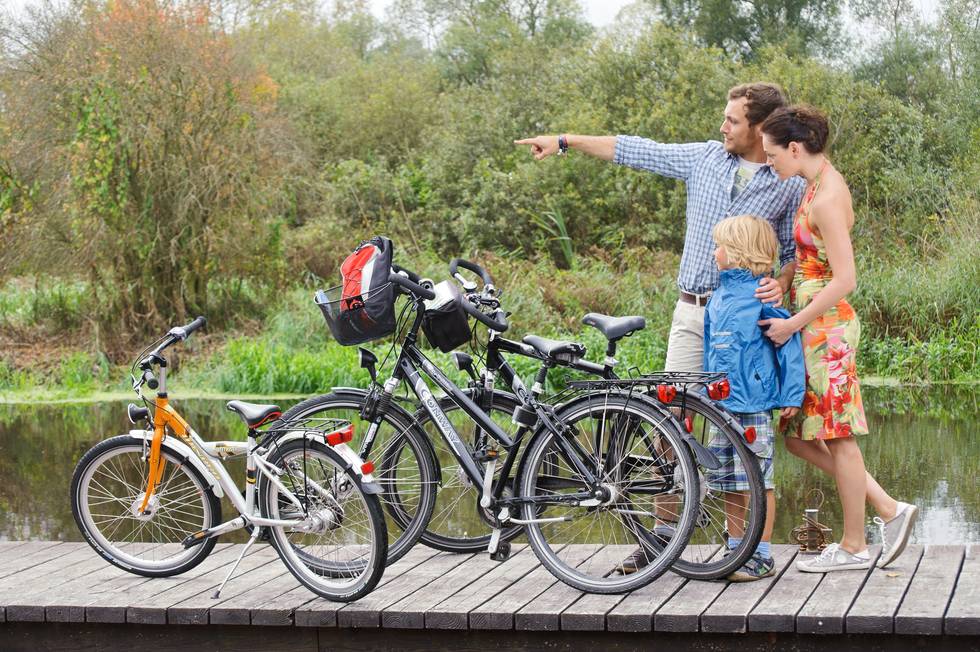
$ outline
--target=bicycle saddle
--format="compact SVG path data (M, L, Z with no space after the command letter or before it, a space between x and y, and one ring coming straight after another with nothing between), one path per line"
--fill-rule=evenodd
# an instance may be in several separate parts
M628 336L639 330L645 329L646 323L645 318L641 316L634 316L618 317L605 315L597 313L587 313L582 320L583 324L597 328L609 340L617 340L625 336Z
M579 343L564 341L553 340L533 335L526 335L522 341L536 349L541 354L548 357L554 357L564 354L573 357L581 357L585 355L586 351L586 347Z
M281 416L281 411L278 405L267 405L253 404L237 400L231 400L226 405L227 409L238 414L249 428L255 429L273 419Z

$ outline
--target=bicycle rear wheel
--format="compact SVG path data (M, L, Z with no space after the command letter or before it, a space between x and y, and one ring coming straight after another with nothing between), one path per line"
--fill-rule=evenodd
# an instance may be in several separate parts
M592 393L558 409L555 418L569 429L561 435L540 431L529 445L519 471L517 500L522 502L522 518L531 521L524 529L539 560L560 580L580 590L597 593L622 593L645 585L666 571L687 544L697 516L699 485L692 454L680 436L672 419L645 398L616 393ZM593 488L574 462L561 450L560 436L574 449L580 463L601 480L599 488ZM633 574L622 574L622 561L639 548L646 552L648 563ZM579 504L564 502L572 496L588 495L592 490L595 500Z
M341 456L326 446L311 438L305 441L295 440L276 447L269 460L280 473L279 482L303 504L302 511L263 473L259 485L260 511L263 517L271 519L292 519L302 516L313 516L313 526L304 530L279 526L270 528L270 541L291 573L310 590L327 599L346 602L358 599L373 590L383 574L387 553L387 531L379 496L363 492L358 476L351 471Z
M122 435L101 442L84 454L77 465L71 483L71 506L76 523L88 543L107 561L130 572L150 577L160 577L180 574L198 565L214 548L218 538L210 538L188 550L181 543L190 535L218 524L221 518L220 502L198 470L164 443L162 447L163 458L166 462L163 475L149 501L145 514L140 511L147 486L149 445L144 440Z
M698 465L701 487L701 505L689 546L674 563L672 570L682 576L693 579L708 580L724 578L737 570L752 556L762 536L766 518L766 491L758 457L747 447L742 429L733 416L699 393L681 392L670 402L671 410L678 413L682 424L690 416L691 434L706 448L718 450L731 447L733 462L715 470ZM739 545L728 551L727 544L730 535L741 539ZM739 492L730 490L737 487Z

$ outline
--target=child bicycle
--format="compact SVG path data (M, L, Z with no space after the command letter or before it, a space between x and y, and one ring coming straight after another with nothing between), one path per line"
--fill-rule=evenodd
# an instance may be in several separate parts
M498 301L485 291L485 302L461 298L455 285L447 281L433 287L408 271L396 269L386 280L409 299L405 310L413 313L390 376L382 385L375 380L368 391L349 388L306 400L283 415L288 419L357 414L367 426L359 443L361 455L376 457L385 510L400 532L390 546L389 560L404 553L418 540L431 518L442 461L434 456L431 441L393 397L396 389L404 380L437 428L437 432L466 482L479 489L478 508L482 521L492 532L480 542L498 561L508 558L507 536L523 527L538 559L560 580L583 591L606 593L624 592L640 587L662 574L685 547L698 511L698 479L691 454L668 412L644 397L617 391L589 392L556 409L539 403L509 366L501 366L501 376L521 402L511 417L521 426L512 438L422 353L416 341L422 325L431 343L447 351L469 337L468 318L473 318L499 334L509 327ZM352 297L348 278L362 278L361 271L347 267L345 285L316 296L334 336L344 345L402 330L384 313L365 314L379 306L362 299L368 292ZM640 542L650 539L665 516L653 505L657 497L670 497L672 532L662 539L651 563L635 574L614 576L609 569ZM488 434L487 445L476 449L464 440L428 388L426 378L432 380L468 419ZM381 297L376 260L370 261L371 297ZM376 357L361 349L361 362L376 380ZM376 243L377 250L390 252L390 241ZM365 324L393 324L368 332ZM526 436L531 437L519 455Z
M71 485L71 504L76 523L90 545L107 561L127 571L150 577L172 576L187 571L201 562L213 549L220 535L246 527L252 534L216 593L216 598L263 529L270 530L270 542L290 572L308 589L333 601L352 601L372 591L383 573L387 550L387 531L370 462L364 462L346 443L353 437L353 424L330 419L279 421L273 431L258 429L281 415L278 406L229 401L227 408L240 416L247 428L247 441L205 442L168 402L166 348L186 339L206 323L202 316L186 325L174 328L139 354L132 368L133 389L146 406L128 405L128 417L134 425L146 422L147 427L105 440L86 452L75 469ZM222 463L229 458L246 459L246 486L241 492ZM239 514L236 518L222 523L220 497L227 496ZM143 396L143 386L158 390L152 401Z

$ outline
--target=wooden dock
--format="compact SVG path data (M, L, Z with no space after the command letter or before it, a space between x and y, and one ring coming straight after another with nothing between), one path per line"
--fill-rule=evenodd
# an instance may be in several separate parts
M619 650L658 647L672 650L759 649L838 650L980 649L980 546L911 546L894 566L884 570L816 575L797 572L793 563L797 554L795 546L775 546L777 575L758 582L740 584L688 581L670 572L638 592L613 596L584 594L557 581L526 546L515 546L515 554L505 563L492 562L486 555L450 555L419 546L387 571L376 591L356 603L342 604L321 600L297 584L268 545L254 547L218 600L211 596L240 547L221 543L203 564L179 577L150 579L125 573L102 560L85 543L33 542L0 542L0 650L128 649L151 644L154 650L286 649L291 650L408 649L500 650L542 648Z

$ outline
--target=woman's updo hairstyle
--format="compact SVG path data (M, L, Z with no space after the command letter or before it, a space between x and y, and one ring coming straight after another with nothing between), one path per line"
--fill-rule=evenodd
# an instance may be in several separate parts
M829 126L826 116L815 108L803 105L796 105L777 109L763 122L761 129L773 142L781 147L787 147L790 142L801 142L810 154L820 154L825 148L829 132Z

